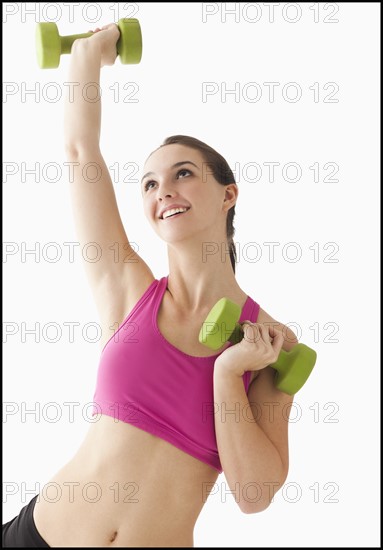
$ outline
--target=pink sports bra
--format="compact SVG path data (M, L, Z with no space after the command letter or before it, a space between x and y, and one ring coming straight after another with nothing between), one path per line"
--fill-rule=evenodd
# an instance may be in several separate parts
M159 330L157 323L158 310L167 287L168 275L159 280L155 279L148 288L116 332L105 345L101 354L93 402L93 415L98 414L108 415L125 422L165 440L176 447L222 472L216 441L214 418L213 380L214 362L221 352L205 357L195 357L182 352L165 339ZM248 320L256 323L260 306L248 296L241 313L240 322ZM247 371L243 376L245 390L248 391L251 372Z

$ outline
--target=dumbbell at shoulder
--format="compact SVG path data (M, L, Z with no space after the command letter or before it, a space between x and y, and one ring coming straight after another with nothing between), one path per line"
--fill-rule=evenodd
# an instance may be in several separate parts
M216 351L227 341L237 345L243 338L244 334L241 325L237 323L241 314L241 307L227 298L221 298L212 308L201 327L199 335L199 342ZM302 343L298 343L289 351L281 350L277 360L274 364L270 365L276 371L275 376L275 385L277 389L289 395L293 395L301 389L310 375L315 365L317 355L315 351Z
M317 354L313 349L302 343L297 343L289 352L281 350L277 362L269 366L276 370L275 379L275 385L277 389L289 395L293 395L301 389L308 379L315 365Z
M37 61L40 68L44 69L49 68L57 68L60 63L60 57L64 54L70 54L74 41L78 39L91 37L93 33L87 33L65 36L60 36L57 25L52 22L37 23L35 36ZM138 20L134 18L125 18L119 20L117 24L120 32L120 36L116 44L116 48L122 64L136 64L141 61L142 53L142 37L140 25Z

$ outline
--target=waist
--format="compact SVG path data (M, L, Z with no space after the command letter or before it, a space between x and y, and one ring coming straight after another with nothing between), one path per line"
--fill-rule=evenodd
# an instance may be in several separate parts
M92 425L82 445L72 460L66 465L42 488L35 509L36 528L50 546L63 545L122 546L149 546L153 545L192 546L194 526L200 512L217 477L217 472L209 466L190 456L167 442L133 426L121 422L115 423L112 417L101 416L98 422Z
M79 495L72 502L64 496L56 502L48 500L39 494L34 510L34 521L39 534L50 547L106 547L110 546L129 547L170 547L193 546L193 534L196 517L181 512L167 503L164 496L153 499L148 497L139 485L117 481L110 485L98 480L91 482L93 493L90 489L90 483L78 484ZM98 499L95 484L102 497Z

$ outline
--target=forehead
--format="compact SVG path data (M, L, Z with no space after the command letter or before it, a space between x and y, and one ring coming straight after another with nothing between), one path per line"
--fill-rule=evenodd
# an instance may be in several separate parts
M157 172L161 170L167 169L179 162L186 161L192 161L198 166L202 165L203 161L203 158L201 154L198 150L179 144L170 144L162 147L152 153L145 163L144 168L144 173L149 171L153 172Z

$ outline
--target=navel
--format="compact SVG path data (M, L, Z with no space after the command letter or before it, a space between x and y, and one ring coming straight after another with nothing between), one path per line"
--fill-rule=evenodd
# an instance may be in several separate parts
M110 540L110 542L114 542L117 536L118 532L116 531L111 535Z

